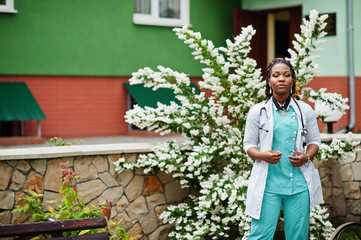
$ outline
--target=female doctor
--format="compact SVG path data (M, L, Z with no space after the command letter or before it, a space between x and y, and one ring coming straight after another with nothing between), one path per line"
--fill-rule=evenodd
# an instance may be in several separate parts
M273 239L281 208L283 207L285 236L287 240L308 240L310 212L315 205L323 202L322 190L318 172L314 167L311 160L317 153L321 142L319 131L314 113L311 107L304 102L291 98L296 88L296 78L294 69L289 62L281 58L276 58L268 66L266 77L266 90L267 100L254 106L249 112L246 124L244 140L244 149L251 158L255 160L249 181L246 204L246 213L252 217L250 240L260 239L262 240ZM303 145L304 137L307 148L304 152Z

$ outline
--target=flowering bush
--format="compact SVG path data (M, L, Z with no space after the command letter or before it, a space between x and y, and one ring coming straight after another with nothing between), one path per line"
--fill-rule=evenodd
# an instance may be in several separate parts
M344 160L347 156L348 155L352 155L353 157L356 148L360 145L360 141L357 141L353 140L353 133L349 132L347 137L344 141L334 138L330 144L321 144L319 151L315 158L319 160L335 159L336 160Z
M250 41L256 31L249 25L232 41L226 40L227 46L216 48L210 40L203 39L199 32L194 32L186 27L174 29L178 37L193 49L194 58L207 66L203 70L203 80L198 83L203 91L197 94L190 86L190 79L186 74L177 72L159 65L158 72L146 67L131 75L130 84L143 84L151 89L164 88L173 89L180 104L173 102L168 105L158 103L157 108L144 107L144 109L136 105L125 115L126 121L140 128L147 128L163 134L178 133L188 138L187 142L180 144L171 141L157 146L151 154L141 155L136 163L127 162L123 157L115 163L118 172L143 168L146 173L160 170L173 175L174 178L179 179L182 187L190 187L198 192L198 196L190 196L193 200L192 204L182 203L176 206L168 207L161 216L165 223L175 223L175 230L169 234L172 239L230 239L246 239L250 229L250 218L244 214L244 208L249 171L253 162L243 150L243 135L247 113L252 106L265 99L265 81L262 81L261 72L257 67L256 61L246 56L250 50ZM304 85L317 75L315 60L317 51L316 44L320 43L323 36L326 16L318 17L317 11L311 11L310 20L303 23L301 34L296 36L295 50L290 50L291 56L290 60L297 72L299 87ZM327 219L323 208L318 208L312 213L311 229L315 228L324 235L328 235L331 224L326 220L319 222L313 218ZM326 93L319 95L316 90L297 90L307 98L328 97ZM336 99L326 99L330 104L340 108Z
M312 211L310 217L310 227L309 238L310 240L329 239L335 229L332 225L328 220L329 213L328 215L327 210L327 209L322 207L318 205L316 205Z

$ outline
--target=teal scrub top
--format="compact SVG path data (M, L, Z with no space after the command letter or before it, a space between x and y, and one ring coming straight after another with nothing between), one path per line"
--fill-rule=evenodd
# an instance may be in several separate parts
M298 130L298 122L296 114L291 105L289 111L283 110L277 111L273 105L274 126L273 127L273 137L272 150L283 152L282 156L280 160L277 164L269 164L268 173L265 192L267 192L279 194L290 195L298 193L303 191L308 190L306 181L299 168L300 167L293 167L289 158L295 148L296 139ZM281 112L286 112L287 116L282 116Z

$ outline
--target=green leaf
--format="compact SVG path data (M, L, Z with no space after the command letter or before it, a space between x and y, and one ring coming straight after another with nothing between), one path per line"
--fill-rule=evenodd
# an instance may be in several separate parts
M90 231L92 230L88 229L87 230L83 230L77 235L83 235L89 232Z

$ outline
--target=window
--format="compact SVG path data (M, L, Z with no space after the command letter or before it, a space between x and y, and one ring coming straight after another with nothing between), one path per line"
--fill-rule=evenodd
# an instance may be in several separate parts
M148 25L167 26L174 27L178 27L186 25L189 26L190 24L190 15L189 0L134 0L135 5L135 9L133 17L133 21L135 24Z
M0 12L17 13L17 10L14 9L14 0L0 0Z

